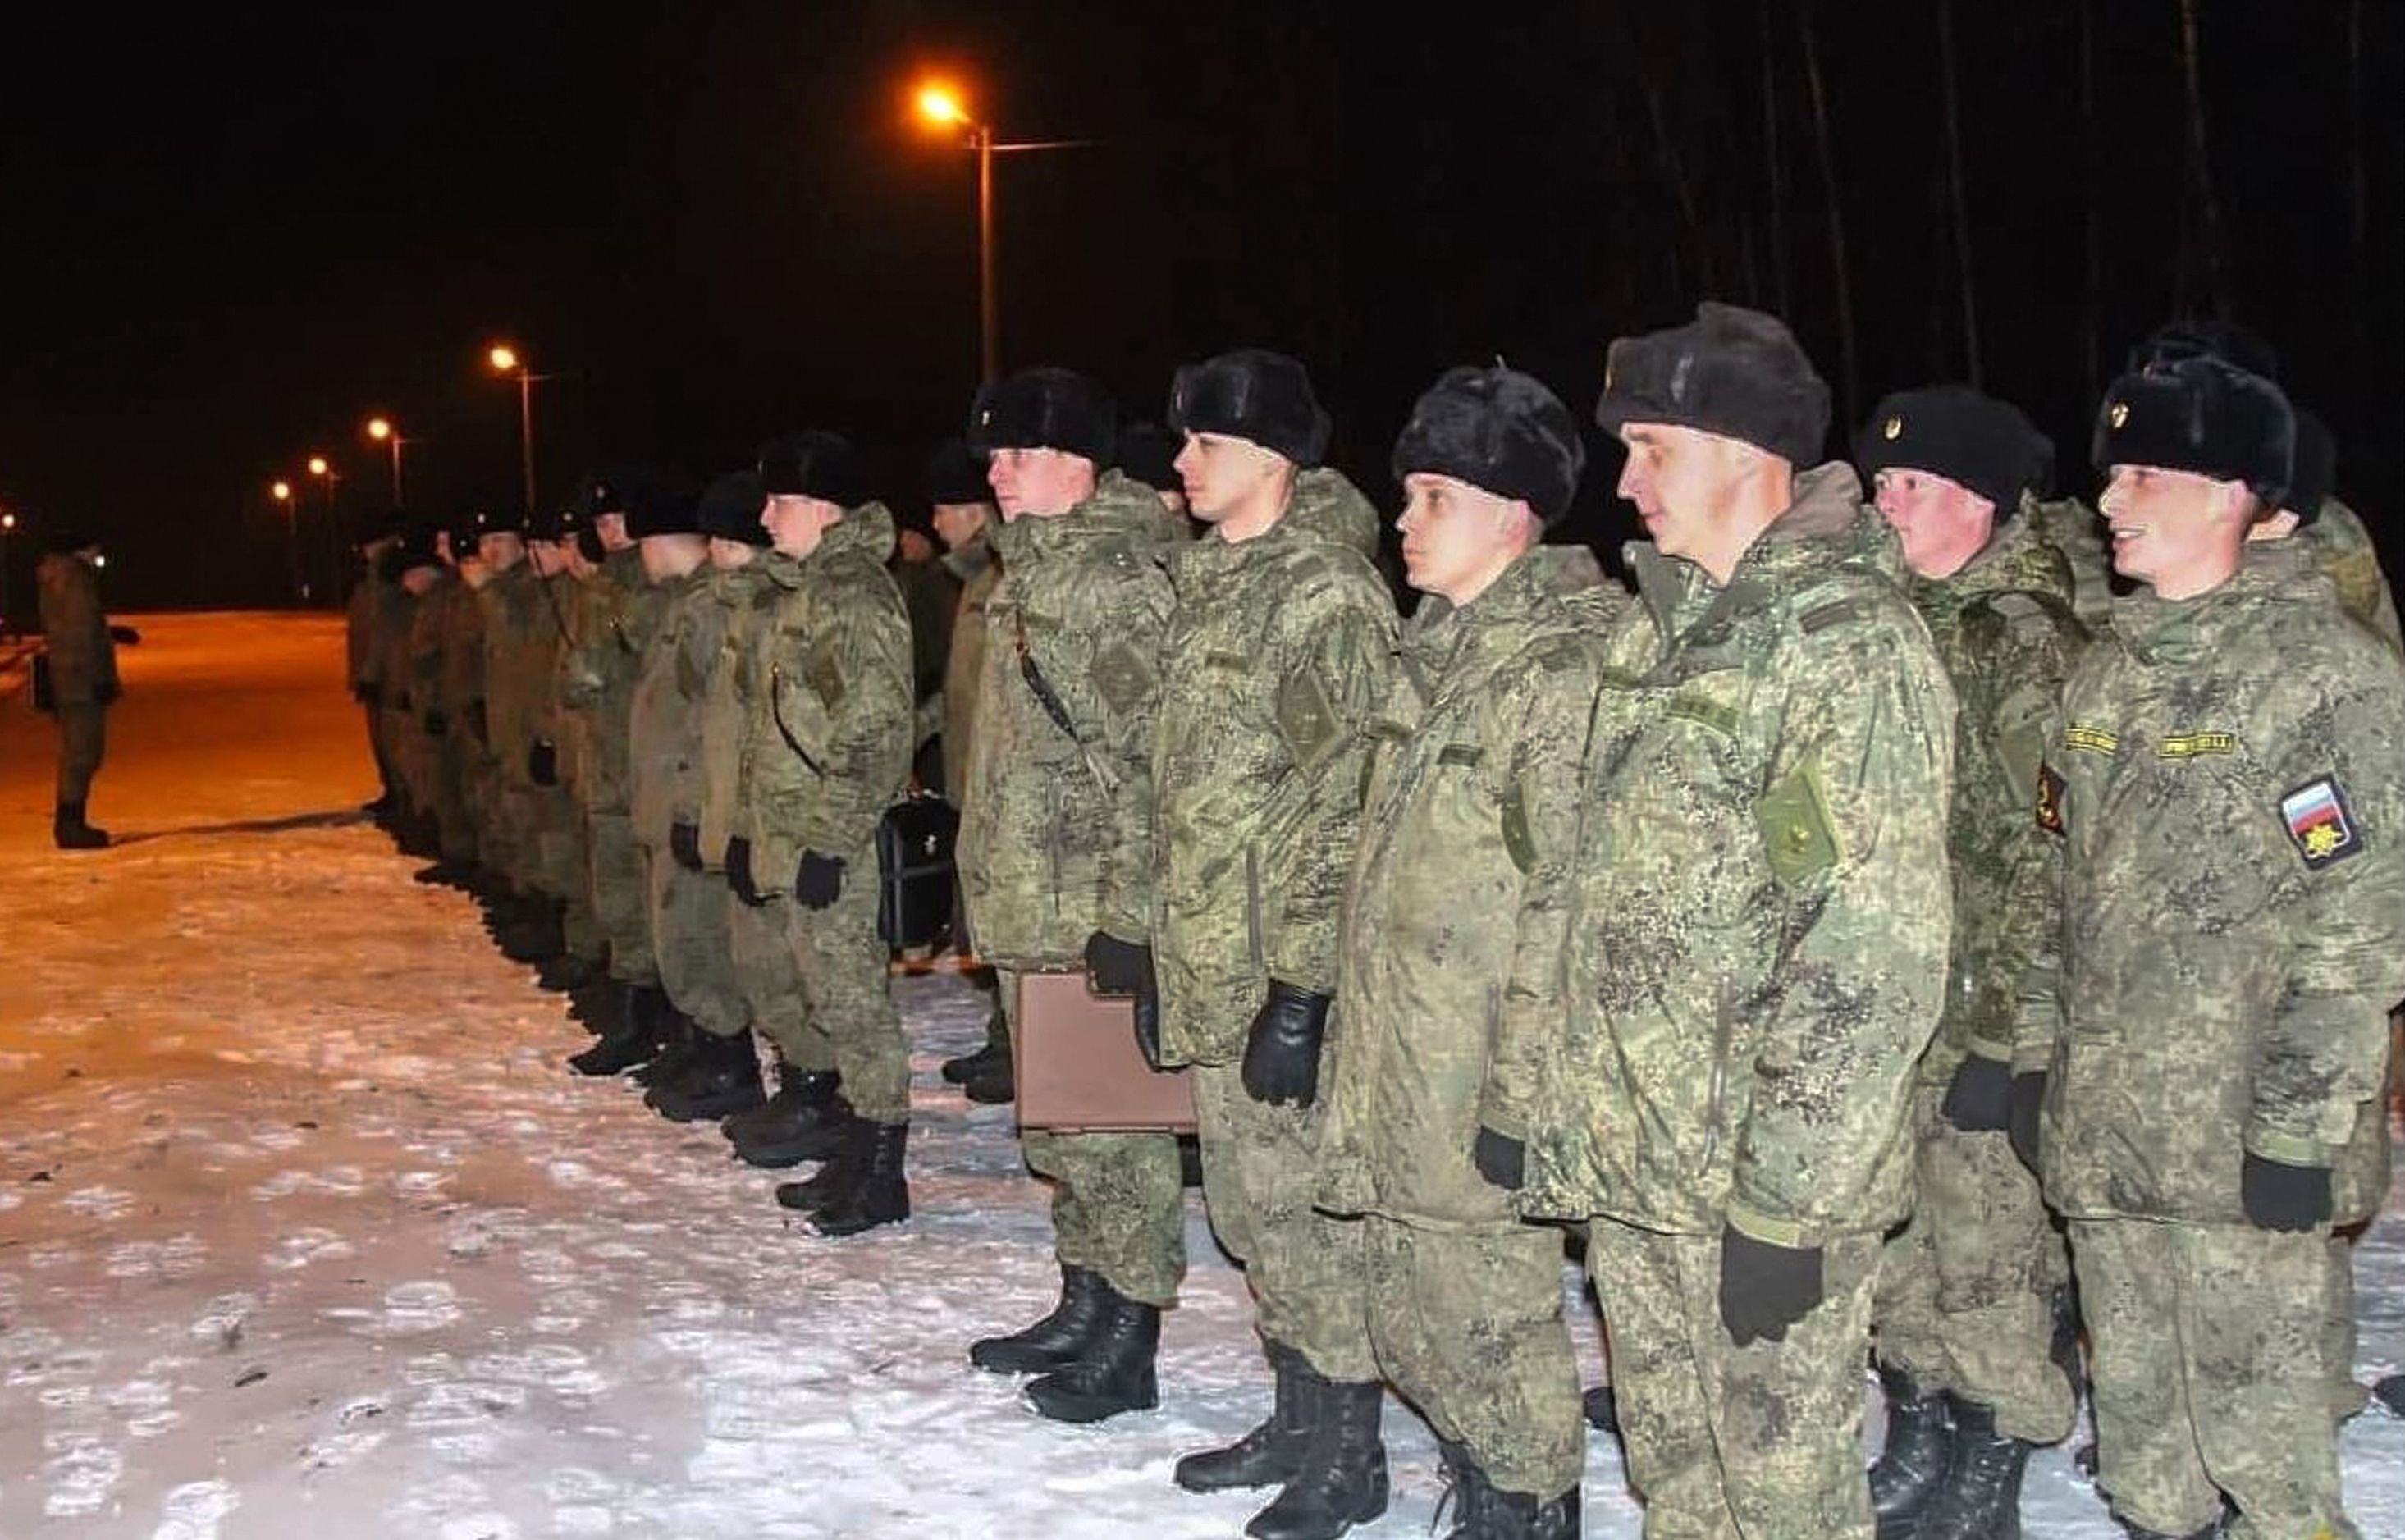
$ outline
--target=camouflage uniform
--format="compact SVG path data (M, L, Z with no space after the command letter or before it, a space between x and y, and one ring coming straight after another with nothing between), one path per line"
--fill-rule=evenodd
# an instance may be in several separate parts
M371 640L371 668L376 704L376 724L371 738L381 758L380 770L390 777L387 783L401 801L408 815L417 818L431 813L435 790L435 746L419 721L419 696L413 649L415 622L424 601L393 583L391 595L377 606Z
M630 805L630 714L634 687L646 645L660 623L668 596L645 580L640 552L631 549L608 555L598 574L580 586L575 651L563 655L559 698L577 725L577 800L584 819L587 903L608 945L610 974L622 982L647 986L657 980L646 913L644 872Z
M484 622L485 725L494 765L489 825L505 877L520 891L535 891L541 886L541 798L529 777L528 753L546 727L541 703L555 646L545 637L556 626L529 559L524 559L490 579L478 593Z
M809 555L798 560L769 549L755 558L769 599L752 635L752 692L741 747L736 828L749 840L752 881L770 902L753 914L779 916L809 1017L829 1037L846 1098L859 1117L884 1126L908 1121L907 1044L890 997L889 953L876 928L879 876L874 838L882 812L903 793L909 771L914 707L910 627L901 595L884 564L894 544L893 521L881 503L850 509ZM838 895L830 906L813 911L793 898L796 869L806 850L843 861Z
M2329 1401L2328 1232L2257 1228L2242 1202L2243 1158L2335 1169L2332 1197L2340 1213L2362 1206L2345 1154L2380 1091L2387 1008L2405 989L2405 849L2389 843L2405 825L2405 672L2376 637L2343 618L2310 549L2291 543L2251 549L2239 574L2204 596L2171 603L2146 590L2116 602L2111 631L2091 647L2066 688L2035 804L2060 861L2060 944L2039 955L2027 983L2016 1068L2047 1072L2040 1147L2047 1199L2068 1219L2091 1351L2103 1485L2124 1520L2179 1534L2214 1521L2226 1493L2240 1510L2239 1536L2353 1535L2342 1510Z
M1521 557L1464 609L1429 596L1402 631L1399 674L1371 729L1374 755L1346 897L1340 981L1320 1148L1320 1202L1335 1213L1366 1213L1367 1321L1379 1368L1500 1489L1548 1499L1579 1484L1583 1452L1578 1381L1562 1317L1562 1234L1516 1221L1510 1194L1485 1182L1471 1162L1479 1127L1523 1139L1559 1004L1554 986L1577 829L1580 763L1596 685L1595 648L1556 590L1554 554L1541 547Z
M493 828L496 815L498 765L489 745L485 691L485 612L478 585L455 569L438 593L440 639L439 679L436 693L442 714L444 788L456 790L459 830L444 824L444 856L461 855L498 875L504 870ZM465 847L455 850L455 837Z
M1086 502L1057 517L1022 516L991 530L1004 572L989 595L974 752L968 764L958 852L964 902L980 955L1002 971L1001 998L1013 1010L1018 972L1080 967L1087 936L1099 928L1131 939L1146 934L1152 859L1150 738L1159 700L1158 658L1174 596L1156 558L1160 501L1148 488L1109 470ZM1028 1132L1022 1143L1029 1165L1056 1183L1053 1210L1059 1261L1097 1273L1122 1296L1157 1307L1173 1304L1185 1265L1180 1162L1174 1135ZM1047 683L1075 735L1056 722L1030 682L1022 656Z
M2024 499L2024 515L2042 538L2064 557L2072 576L2074 614L2083 628L2090 634L2100 631L2112 611L2111 560L2100 514L2074 497L2042 501L2031 497Z
M1343 885L1357 833L1369 719L1386 691L1395 626L1393 601L1372 565L1377 515L1355 487L1333 469L1299 472L1285 513L1264 534L1237 543L1213 536L1175 548L1168 565L1178 600L1160 663L1165 667L1153 754L1156 847L1160 867L1148 925L1122 938L1151 943L1159 975L1162 1061L1193 1065L1206 1199L1215 1232L1246 1269L1264 1337L1299 1352L1325 1378L1347 1383L1375 1379L1361 1294L1360 1225L1313 1210L1314 1164L1326 1104L1298 1107L1256 1102L1242 1084L1239 1062L1272 979L1321 996L1334 996Z
M948 794L958 800L968 784L968 759L974 736L978 689L982 677L986 642L985 609L1002 573L991 543L989 525L942 559L961 583L943 680L943 772Z
M2029 817L2046 721L2085 637L2072 612L2072 582L2066 561L2022 518L2002 525L1987 550L1949 578L1906 578L1905 588L1928 626L1958 695L1954 794L1949 821L1955 924L1944 1014L1921 1066L1914 1099L1915 1167L1920 1197L1911 1222L1887 1246L1875 1309L1879 1361L1907 1372L1922 1391L1945 1391L1995 1410L1998 1431L2031 1443L2053 1444L2070 1434L2076 1403L2068 1376L2051 1358L2054 1293L2068 1280L2068 1261L2033 1176L2021 1166L2004 1131L1964 1132L1941 1113L1947 1090L1969 1054L2004 1065L2011 1058L2018 985L2052 918L2046 846Z
M1954 698L1923 624L1892 581L1893 547L1848 466L1831 464L1796 475L1793 503L1742 556L1725 587L1641 544L1630 553L1643 604L1610 637L1593 736L1566 968L1569 1016L1528 1142L1525 1213L1592 1218L1589 1265L1613 1331L1615 1388L1633 1482L1646 1494L1648 1534L1867 1540L1873 1532L1855 1434L1879 1237L1908 1213L1911 1194L1910 1083L1939 1014L1950 931L1944 824L1950 790ZM1759 1243L1821 1249L1823 1301L1778 1339L1736 1345L1715 1304L1725 1225Z
M38 604L55 716L61 735L55 798L62 807L82 808L105 752L105 712L121 693L113 642L100 599L97 574L91 563L69 552L47 555L37 567Z
M564 571L541 580L546 627L538 629L543 643L530 665L538 735L554 745L554 785L536 788L537 844L541 889L561 903L564 945L570 956L598 962L606 949L606 940L592 903L585 829L579 791L586 748L582 713L569 708L562 694L569 665L583 645L577 627L584 616L584 593L594 581Z
M385 608L400 591L399 585L383 578L372 560L347 597L345 609L346 673L354 698L361 702L370 745L382 785L388 795L403 790L386 735L383 664L377 645ZM388 550L394 541L374 542Z

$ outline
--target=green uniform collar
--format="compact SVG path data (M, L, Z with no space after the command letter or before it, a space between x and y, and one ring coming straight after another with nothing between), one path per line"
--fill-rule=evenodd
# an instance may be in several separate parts
M1100 476L1093 495L1063 514L1051 517L1024 516L990 527L993 548L1006 565L1038 562L1112 541L1146 550L1159 543L1160 502L1151 489L1112 469Z
M2122 646L2144 663L2184 662L2212 650L2215 637L2235 619L2266 603L2297 602L2337 608L2336 588L2319 571L2311 551L2294 538L2285 540L2249 545L2238 571L2227 582L2206 593L2185 600L2166 600L2144 584L2113 601L2111 631Z
M881 567L895 546L895 523L883 503L872 501L851 509L824 533L820 544L807 556L796 558L776 551L773 547L763 551L753 565L763 568L767 580L787 590L798 589L815 574L854 557Z

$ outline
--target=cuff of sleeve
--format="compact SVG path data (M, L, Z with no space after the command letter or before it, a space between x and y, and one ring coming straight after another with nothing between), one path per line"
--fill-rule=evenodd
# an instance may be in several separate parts
M1732 1197L1723 1207L1723 1219L1728 1225L1758 1241L1793 1250L1803 1250L1819 1244L1817 1237L1801 1223L1775 1217Z
M1966 1043L1968 1053L1974 1057L2002 1064L2011 1064L2015 1057L2014 1045L2011 1042L1980 1035L1973 1035Z
M1478 1114L1479 1126L1525 1145L1528 1142L1530 1120L1490 1086L1482 1099Z
M2287 1166L2328 1168L2335 1165L2338 1153L2319 1141L2285 1134L2265 1127L2258 1122L2250 1125L2243 1140L2244 1150L2265 1160Z

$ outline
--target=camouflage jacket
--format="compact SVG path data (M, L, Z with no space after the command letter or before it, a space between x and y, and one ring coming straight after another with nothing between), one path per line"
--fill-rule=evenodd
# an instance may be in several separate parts
M696 783L699 797L696 820L706 870L720 873L728 840L746 832L738 805L744 742L752 704L766 679L767 662L755 640L781 595L768 577L762 556L756 556L741 567L710 570L709 588L724 613L717 621L717 651L698 678L699 692L694 698L698 714L699 753ZM754 876L765 880L767 873L755 862Z
M667 602L666 592L646 581L639 550L610 553L595 575L578 585L570 630L577 645L561 654L557 692L564 714L576 724L579 800L587 810L601 814L625 814L630 799L629 736L632 698L646 643L659 623Z
M485 668L484 610L477 588L454 568L430 596L435 596L441 651L436 695L448 720L448 732L460 737L464 748L479 758L489 755L489 745L474 732L485 697Z
M708 567L654 586L660 620L645 642L629 704L629 808L637 839L654 849L665 849L672 823L698 823L702 798L700 708L708 694L710 673L719 664L728 609L718 601Z
M2027 979L2017 1067L2049 1071L2041 1156L2049 1201L2071 1218L2119 1215L2216 1224L2243 1224L2240 1170L2243 1152L2291 1164L2336 1166L2382 1085L2388 1007L2405 993L2405 669L2373 635L2343 615L2310 549L2286 542L2252 550L2237 577L2203 596L2173 603L2145 590L2117 601L2111 623L2074 670L2048 740L2035 817L2049 833L2061 889L2061 924Z
M1159 560L1159 500L1149 488L1110 470L1086 502L1058 517L1020 516L992 532L1004 573L987 599L984 659L958 846L962 888L979 956L1009 969L1074 964L1095 928L1138 941L1146 933L1152 863L1151 738L1160 693L1159 660L1174 596Z
M1369 557L1376 542L1376 512L1341 473L1317 469L1300 473L1286 514L1259 537L1233 544L1214 535L1174 548L1167 564L1177 602L1159 666L1163 677L1153 749L1157 878L1148 927L1160 985L1160 1044L1165 1062L1232 1063L1273 980L1329 996L1335 991L1341 899L1358 829L1367 722L1387 690L1396 626L1393 600Z
M379 589L391 586L383 582L372 567L354 584L345 604L346 680L355 693L362 687L375 682L373 637L375 630L375 612L380 600Z
M415 726L432 699L431 691L420 692L416 673L415 650L421 616L434 606L394 583L389 595L378 603L368 666L380 693L380 709Z
M2099 632L2110 614L2114 596L2111 582L2111 559L2101 515L2075 497L2044 501L2025 497L2022 515L2041 538L2063 555L2071 575L2074 615L2089 634Z
M1430 596L1402 628L1398 672L1372 723L1369 787L1346 892L1339 988L1328 1064L1328 1110L1320 1144L1320 1202L1334 1212L1375 1211L1426 1225L1492 1225L1512 1220L1512 1196L1484 1181L1470 1161L1478 1127L1525 1138L1561 1013L1556 983L1577 834L1582 754L1596 694L1598 649L1592 631L1557 591L1554 554L1541 548L1519 559L1464 609Z
M1948 821L1954 922L1944 1012L1921 1069L1923 1082L1944 1085L1969 1052L2004 1062L2012 1056L2019 987L2031 959L2051 924L2053 897L2045 840L2030 818L2047 722L2086 637L2073 612L2072 579L2065 559L2021 517L2002 525L1986 551L1948 579L1904 578L1905 590L1926 623L1957 696L1953 795Z
M1525 1212L1575 1216L1601 1213L1666 1233L1715 1234L1724 1222L1772 1244L1887 1229L1909 1211L1908 1089L1940 1013L1951 928L1945 838L1955 717L1952 691L1923 624L1895 583L1892 541L1848 467L1833 463L1798 475L1793 503L1743 555L1725 587L1645 546L1631 550L1641 602L1610 636L1591 747L1566 966L1568 1020L1529 1141Z
M759 556L770 600L752 634L752 694L740 751L736 830L751 840L753 881L764 894L788 891L805 849L845 860L855 881L875 880L875 831L883 813L904 791L910 766L913 711L912 637L904 600L885 563L895 540L893 517L880 502L851 508L808 557L797 559L767 550Z
M460 707L447 696L444 679L444 641L465 585L453 569L445 567L415 605L408 634L405 670L412 715L420 725L429 712L441 712L446 720L446 731L465 731L464 726L455 726L447 721Z
M54 701L61 707L107 705L121 693L113 642L100 598L97 573L91 564L74 553L54 553L45 556L36 568L38 607Z
M949 640L942 691L942 749L946 794L958 802L969 781L968 761L974 741L977 708L985 655L987 605L1002 575L987 530L981 530L970 540L944 557L945 565L962 583Z
M2325 500L2314 522L2299 532L2298 538L2315 553L2320 570L2335 585L2338 601L2345 612L2381 637L2392 652L2405 657L2405 633L2400 633L2398 613L2370 536L2360 518L2342 502L2333 498Z
M490 581L478 593L484 618L485 710L489 746L509 783L527 781L529 752L536 740L551 732L551 683L559 645L559 625L542 579L534 574L530 560L523 560Z

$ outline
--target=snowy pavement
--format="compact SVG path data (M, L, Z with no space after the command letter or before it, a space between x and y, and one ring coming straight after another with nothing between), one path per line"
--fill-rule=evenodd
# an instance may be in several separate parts
M969 1368L966 1343L1039 1314L1055 1292L1044 1190L1020 1167L1007 1108L970 1108L933 1068L981 1038L983 1001L950 973L896 982L915 1042L914 1221L843 1242L812 1238L770 1201L776 1176L733 1164L716 1128L663 1124L625 1084L578 1081L558 1067L584 1034L484 938L468 900L411 883L409 862L351 812L372 788L357 709L342 695L339 621L257 615L142 618L92 813L124 840L115 851L68 858L48 849L50 732L0 679L0 1536L382 1536L468 1540L549 1536L1234 1536L1265 1493L1190 1497L1168 1480L1176 1455L1238 1434L1266 1409L1267 1389L1239 1276L1211 1244L1197 1196L1188 1197L1192 1273L1162 1332L1161 1410L1084 1430L1045 1423L1019 1402L1015 1382ZM2405 1424L2372 1412L2346 1433L2350 1501L2367 1536L2405 1538ZM2363 1248L2363 1373L2394 1370L2405 1341L2405 1226L2395 1203ZM1396 1504L1365 1535L1427 1535L1438 1493L1432 1440L1408 1409L1389 1406ZM2104 1540L2117 1533L2060 1450L2033 1464L2026 1533ZM1589 1441L1586 1533L1637 1534L1616 1444ZM1601 1374L1591 1309L1572 1296L1583 1374Z

